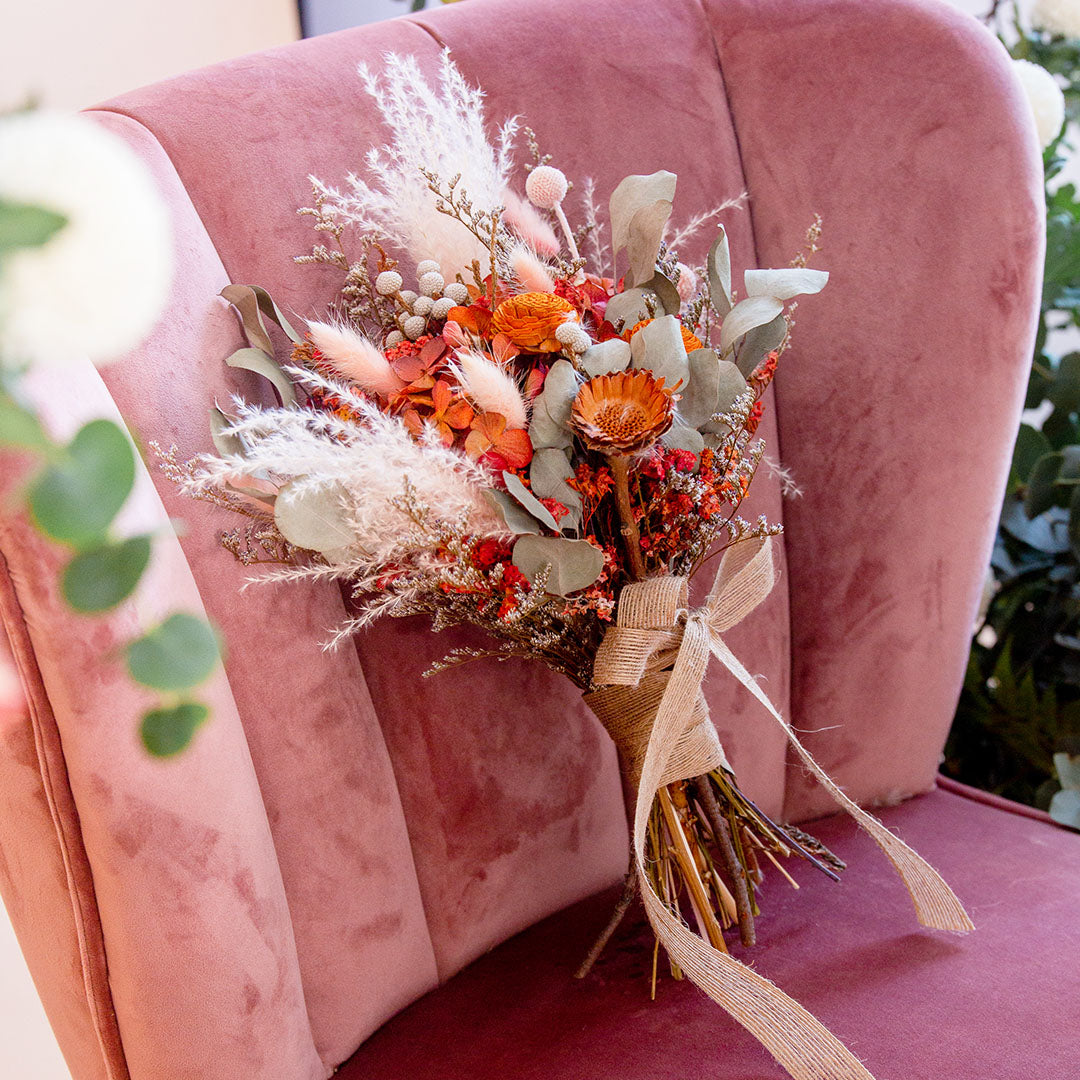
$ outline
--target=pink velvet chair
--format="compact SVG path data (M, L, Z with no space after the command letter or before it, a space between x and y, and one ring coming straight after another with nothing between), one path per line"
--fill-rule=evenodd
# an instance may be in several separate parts
M806 493L782 502L776 479L758 479L755 509L785 523L783 587L730 639L833 776L944 872L979 927L962 940L920 930L890 869L846 818L820 820L815 831L851 864L841 886L799 870L800 893L769 875L757 950L738 953L812 1010L883 1080L1023 1080L1080 1076L1074 1036L1080 1015L1080 840L1026 811L934 779L960 683L1030 357L1042 251L1040 166L1028 111L1002 49L971 20L928 0L475 0L242 59L133 92L90 113L148 161L173 212L178 269L171 309L151 340L117 365L35 382L34 393L60 432L94 416L122 417L136 437L195 452L208 446L207 409L214 397L261 392L254 378L223 366L240 333L218 291L230 281L264 284L287 309L315 314L333 297L335 275L289 261L309 246L306 173L337 180L384 138L354 68L393 49L431 64L444 46L488 93L492 118L520 111L571 177L594 174L603 193L627 172L677 171L681 216L747 188L750 209L728 218L735 266L787 264L815 213L823 215L828 290L804 304L763 434ZM23 521L0 517L0 607L29 708L0 716L0 888L75 1080L322 1080L337 1069L347 1080L755 1080L782 1075L756 1042L692 986L662 978L655 1004L648 1001L649 939L641 921L627 925L585 982L569 977L604 920L626 860L625 826L613 748L570 687L534 666L475 666L422 681L418 675L454 642L408 622L378 627L335 655L318 646L345 610L337 590L284 585L237 592L247 573L217 546L218 513L182 499L148 466L124 521L134 531L186 518L184 539L162 539L139 597L105 620L72 616L56 596L56 555ZM134 736L143 700L114 661L113 647L175 607L207 612L222 626L230 653L208 691L215 713L189 753L167 763L148 759ZM706 693L742 783L768 812L798 821L833 813L829 799L789 765L783 740L730 678L712 671ZM18 486L27 463L2 457L0 495Z

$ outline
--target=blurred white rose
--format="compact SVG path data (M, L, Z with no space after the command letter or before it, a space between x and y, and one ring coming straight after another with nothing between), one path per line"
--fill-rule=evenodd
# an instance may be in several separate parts
M1029 17L1033 27L1070 38L1080 38L1080 0L1035 0L1030 9Z
M1048 146L1060 132L1065 116L1065 102L1062 90L1051 73L1041 66L1026 60L1018 59L1013 61L1014 69L1027 95L1034 115L1037 135L1042 148Z
M0 269L0 355L9 361L65 365L87 356L96 363L108 361L137 345L152 330L167 300L172 273L172 244L168 211L146 166L122 139L83 116L44 111L33 111L0 118L0 199L42 206L63 215L68 223L40 247L21 249L6 257Z

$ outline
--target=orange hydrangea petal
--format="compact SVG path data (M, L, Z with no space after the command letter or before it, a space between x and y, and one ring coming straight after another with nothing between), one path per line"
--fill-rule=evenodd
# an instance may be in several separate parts
M504 432L494 443L493 450L506 460L508 469L519 469L529 464L533 456L533 449L530 437L525 429L511 429Z

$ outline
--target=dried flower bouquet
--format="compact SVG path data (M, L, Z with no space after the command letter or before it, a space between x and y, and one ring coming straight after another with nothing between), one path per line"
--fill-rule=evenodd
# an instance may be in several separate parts
M619 907L578 973L585 974L638 889L676 977L685 972L752 1030L790 1071L812 1051L836 1069L792 1075L868 1076L831 1035L771 985L728 956L724 931L737 926L743 944L754 943L755 894L765 864L796 855L833 877L844 864L802 831L772 822L740 790L718 741L700 687L708 657L715 656L760 698L809 764L893 857L924 916L928 866L850 802L827 780L722 641L722 633L751 611L773 585L770 540L780 527L738 513L765 452L754 434L789 333L790 301L823 288L828 274L805 267L821 234L814 222L805 249L787 269L746 270L741 300L733 290L726 234L720 226L703 267L681 263L676 248L741 197L722 205L666 239L677 181L671 172L626 177L610 195L606 244L589 182L583 184L582 223L574 230L564 208L570 184L526 136L533 159L521 199L510 185L516 121L504 123L493 147L486 136L480 97L444 54L436 88L428 85L413 58L389 56L383 77L360 71L389 128L389 144L368 154L368 181L351 175L344 191L314 180L312 219L321 241L301 260L339 267L345 280L335 314L297 333L262 289L232 285L222 293L240 313L250 344L227 361L273 379L282 401L276 409L234 400L233 415L212 414L216 455L183 462L170 450L164 468L189 492L245 517L222 541L244 564L273 563L270 579L332 578L348 584L355 610L330 645L383 616L428 616L435 630L466 623L490 634L490 649L457 649L434 668L481 658L535 658L573 681L619 746L632 834L631 868ZM689 611L686 582L719 554L719 572L705 609ZM288 364L277 366L264 319L275 321L294 343ZM959 930L971 924L947 902L930 916Z

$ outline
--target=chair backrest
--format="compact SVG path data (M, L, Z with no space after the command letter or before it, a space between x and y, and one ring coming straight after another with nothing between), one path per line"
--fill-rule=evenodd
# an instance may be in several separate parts
M829 289L803 304L762 434L805 493L783 501L776 474L758 477L752 510L785 523L783 587L730 640L837 780L863 803L892 801L930 788L957 693L1022 394L1041 260L1041 172L1029 115L1001 49L972 19L916 0L472 0L457 6L250 56L134 92L91 113L148 160L173 211L179 271L169 312L149 342L99 376L89 369L35 383L35 395L61 431L93 415L121 415L135 436L192 454L208 447L207 406L234 390L257 395L255 381L221 363L240 342L234 318L215 294L229 281L264 284L288 310L318 314L338 288L333 272L291 263L313 240L304 218L308 172L334 182L386 137L354 71L391 49L431 66L446 45L469 78L487 88L490 119L521 112L571 178L593 177L604 194L625 174L669 168L679 174L676 221L748 189L749 209L727 217L735 267L787 265L820 212ZM625 865L625 827L613 750L570 686L537 667L479 664L421 681L426 665L463 639L408 622L379 626L336 654L318 647L345 611L336 590L292 585L237 591L249 573L218 547L219 512L179 498L151 464L126 515L131 528L160 528L170 515L189 522L183 541L163 540L139 596L115 615L92 621L69 614L55 592L56 555L20 520L0 519L0 608L28 694L29 720L7 725L0 769L0 882L76 1080L322 1079L388 1016L508 935L618 878ZM133 740L141 702L109 650L175 606L207 611L222 626L230 654L211 688L215 716L190 753L166 764L147 760ZM726 678L713 673L706 694L743 784L768 811L798 820L832 809L787 763L784 740ZM0 489L13 491L28 463L6 455ZM45 922L24 896L47 897Z

